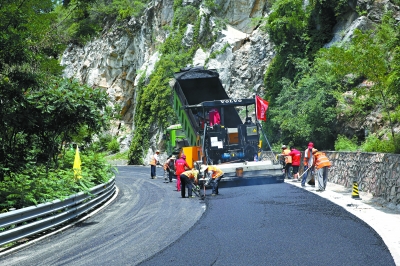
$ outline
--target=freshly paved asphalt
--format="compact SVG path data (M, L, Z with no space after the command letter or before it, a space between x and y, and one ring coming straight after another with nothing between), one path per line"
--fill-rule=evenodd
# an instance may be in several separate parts
M395 265L388 249L378 234L364 222L341 207L308 191L286 183L220 188L220 195L212 197L208 189L205 202L199 199L181 199L179 193L175 191L175 183L163 183L162 177L154 180L149 178L150 169L146 167L122 166L116 180L120 192L116 200L104 210L73 228L10 255L0 258L0 265L205 265Z

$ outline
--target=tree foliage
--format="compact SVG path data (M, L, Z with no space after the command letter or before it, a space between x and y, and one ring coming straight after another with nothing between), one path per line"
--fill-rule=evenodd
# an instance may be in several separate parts
M279 128L281 133L280 140L283 143L292 142L295 146L304 145L312 140L318 147L325 146L333 149L333 135L331 129L335 120L336 113L334 108L335 100L332 94L333 86L329 81L330 79L323 76L315 75L310 75L311 69L307 60L297 60L296 65L299 74L294 81L283 78L281 82L282 90L276 100L276 107L270 109L270 122L274 128ZM325 145L332 142L331 146Z
M70 150L63 150L60 157L59 168L48 171L44 165L39 165L28 169L24 169L17 173L13 172L6 176L4 180L0 182L0 211L2 212L11 208L21 208L51 201L57 199L64 199L71 195L82 191L86 191L90 188L108 181L114 174L115 169L112 169L110 165L105 162L104 156L90 151L85 151L81 153L82 169L82 178L75 181L72 169L74 161L75 149Z
M334 129L337 114L343 110L337 109L337 102L343 103L342 93L348 91L355 91L354 105L349 111L355 116L367 111L377 104L383 105L387 113L386 117L392 125L391 119L397 119L397 115L391 114L399 104L399 52L399 31L392 14L388 13L376 30L364 33L356 31L352 40L349 44L328 48L322 48L332 37L332 28L336 21L336 17L346 11L347 1L310 1L309 6L303 6L301 1L282 0L274 3L266 28L273 41L278 47L276 56L266 72L265 81L268 89L267 96L271 104L269 125L273 128L269 133L274 136L275 140L287 143L292 142L296 145L304 145L311 140L321 148L330 149L334 148L333 144L338 134ZM358 86L363 80L372 85ZM391 139L396 140L393 129Z
M350 76L354 78L359 78L367 82L367 86L355 86L351 88L356 94L356 98L363 98L366 104L373 103L382 105L387 115L391 130L391 138L395 139L394 127L392 119L391 112L395 111L400 101L400 94L399 90L394 89L398 84L398 54L400 43L398 27L395 21L389 12L381 23L375 30L364 33L358 30L355 31L354 36L350 43L346 45L329 49L323 49L318 57L317 62L325 64L329 61L330 67L330 71L333 72L344 80L346 76ZM357 116L357 113L352 114Z
M86 140L90 140L91 136L107 126L109 111L107 107L108 97L104 91L81 85L77 81L61 79L62 68L59 64L58 58L66 44L56 38L54 4L51 0L22 0L20 1L3 1L0 7L0 113L1 120L0 131L0 181L12 174L16 174L32 167L44 165L48 169L57 166L57 160L63 141L70 141L72 136L84 126L87 130ZM90 3L90 1L70 1L70 4Z
M150 0L71 0L69 1L63 1L65 5L58 5L55 10L55 14L57 15L57 24L56 31L59 37L65 41L72 42L76 44L83 44L85 43L108 27L104 26L113 24L114 22L141 16Z

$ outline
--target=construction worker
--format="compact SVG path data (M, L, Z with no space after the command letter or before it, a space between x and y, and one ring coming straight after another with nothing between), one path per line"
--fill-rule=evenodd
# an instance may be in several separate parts
M196 197L192 195L193 182L195 184L197 184L198 180L198 176L199 172L198 170L193 169L184 172L180 174L181 186L181 194L182 198L185 198L186 191L185 190L186 186L188 189L188 198L192 198Z
M161 163L159 163L159 158L158 156L160 152L159 150L156 150L155 154L151 157L150 163L149 163L151 167L151 179L155 179L156 177L156 165Z
M217 108L214 108L209 111L209 122L210 126L212 126L216 124L221 124L221 121L220 114Z
M164 170L167 174L167 175L165 178L165 182L167 182L167 176L168 176L169 182L172 182L172 180L175 175L175 162L176 158L173 154L164 164L163 166Z
M291 152L290 150L289 156L291 156L292 160L293 178L294 183L298 178L299 167L301 162L301 152L294 148L295 147L290 147Z
M212 187L212 196L218 195L219 193L218 188L220 180L222 179L224 174L222 170L217 167L213 165L202 165L199 172L204 173L205 178L208 175L206 174L210 175L211 179L210 178L210 183Z
M312 148L313 150L314 146L313 142L309 142L307 149L304 152L304 159L303 163L304 167L304 171L301 182L301 186L304 187L307 181L307 178L309 175L312 179L312 175L314 174L314 157L312 153Z
M192 169L189 166L186 161L186 157L183 153L180 158L175 161L175 172L177 180L177 191L181 191L181 181L180 176L184 171Z
M289 155L290 151L287 147L286 145L282 145L282 151L281 155L284 156L284 160L285 164L284 163L285 174L285 178L287 179L291 179L290 173L289 172L290 168L292 165L292 157Z
M328 176L328 170L331 165L331 164L325 153L321 152L314 148L312 150L315 160L314 164L316 169L316 175L317 173L319 188L315 191L321 192L325 190L327 182Z

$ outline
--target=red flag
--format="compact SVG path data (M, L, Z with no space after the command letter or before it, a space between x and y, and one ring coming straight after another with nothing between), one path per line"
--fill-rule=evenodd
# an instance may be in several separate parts
M268 108L268 102L257 95L256 96L256 116L258 120L261 120L266 121L266 112Z

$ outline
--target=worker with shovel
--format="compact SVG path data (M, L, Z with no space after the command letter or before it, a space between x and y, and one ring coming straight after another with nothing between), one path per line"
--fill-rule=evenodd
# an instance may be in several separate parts
M314 146L313 142L309 142L308 146L304 153L304 162L303 160L304 168L304 172L302 176L301 182L301 186L304 187L307 180L307 177L310 175L311 178L314 173L314 157L312 153L312 148L313 150Z
M205 174L203 175L206 176L209 174L211 176L210 181L210 183L212 187L212 196L218 195L219 193L218 188L220 180L223 178L224 172L220 169L217 167L213 165L201 165L200 172ZM208 181L206 184L207 185Z

